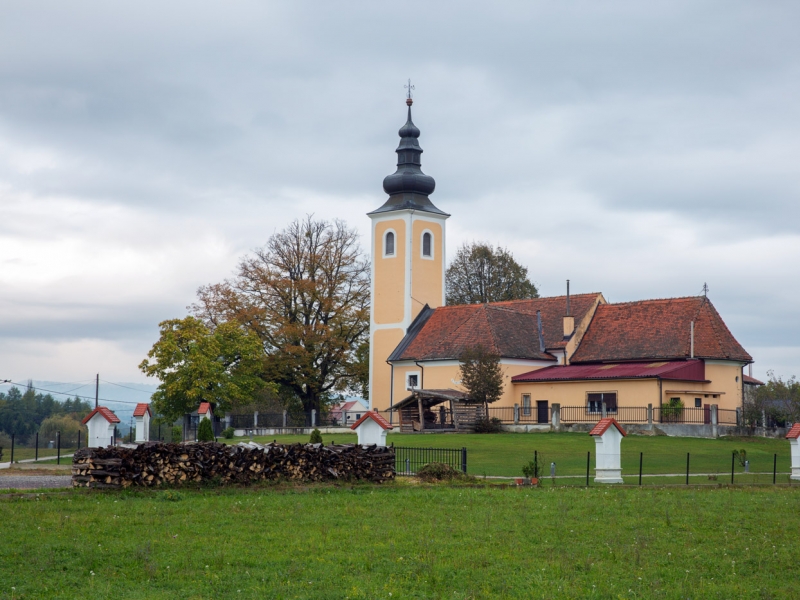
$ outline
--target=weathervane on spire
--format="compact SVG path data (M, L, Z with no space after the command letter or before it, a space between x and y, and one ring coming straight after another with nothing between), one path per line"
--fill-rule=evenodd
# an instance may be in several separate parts
M411 82L410 77L408 80L408 84L403 87L407 90L407 95L406 104L410 107L413 103L412 91L415 89L415 86L411 84Z

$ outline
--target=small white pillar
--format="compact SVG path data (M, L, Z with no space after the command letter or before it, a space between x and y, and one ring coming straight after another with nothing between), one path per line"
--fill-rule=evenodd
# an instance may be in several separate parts
M149 434L151 413L149 404L145 403L138 403L133 414L136 424L136 434L135 439L136 443L143 443L149 441Z
M623 483L621 472L621 440L627 434L614 418L602 418L589 433L595 439L596 447L596 475L594 481L598 483Z
M88 430L87 441L87 447L105 447L111 445L112 438L114 434L115 425L121 421L111 410L106 407L99 406L83 419L82 423L86 425Z
M785 437L789 440L790 445L791 463L791 472L790 479L793 480L800 481L800 423L795 423Z
M382 416L375 412L369 411L362 416L351 428L357 432L359 445L369 445L386 446L386 438L387 432L394 428Z

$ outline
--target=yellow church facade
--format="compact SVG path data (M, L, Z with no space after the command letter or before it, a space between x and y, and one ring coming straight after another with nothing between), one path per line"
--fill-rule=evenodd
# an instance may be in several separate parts
M485 304L445 306L446 222L450 216L430 201L436 182L421 170L420 130L412 123L410 98L407 121L399 132L397 172L384 178L385 204L368 215L371 220L372 295L370 333L370 407L376 410L390 410L416 390L463 395L458 360L465 350L480 344L499 355L505 383L503 394L494 407L518 407L526 414L556 404L593 411L599 407L661 407L678 398L684 406L702 408L712 405L732 409L742 406L744 367L753 360L735 339L707 297L660 299L610 305L600 292Z

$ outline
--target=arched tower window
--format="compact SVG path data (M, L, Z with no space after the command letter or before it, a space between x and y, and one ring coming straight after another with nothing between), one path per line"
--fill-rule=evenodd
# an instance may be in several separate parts
M389 231L385 234L384 247L384 256L395 256L395 235L393 231Z
M431 232L425 231L422 236L422 256L425 258L432 258L433 254L433 236Z

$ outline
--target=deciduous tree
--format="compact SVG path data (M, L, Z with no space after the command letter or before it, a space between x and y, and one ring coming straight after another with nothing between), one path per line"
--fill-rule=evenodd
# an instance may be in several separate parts
M538 297L538 290L528 277L528 270L514 260L513 255L501 246L496 248L489 244L473 242L460 247L446 272L446 300L448 305L495 302L500 301L534 298Z
M263 378L293 392L301 400L305 410L320 409L337 391L356 390L364 379L362 354L369 330L369 264L359 248L357 233L341 221L316 220L309 216L291 223L285 230L273 235L264 247L243 259L234 278L219 284L202 287L198 292L199 302L192 307L193 313L212 329L222 323L234 321L255 334L260 341L264 358Z
M160 324L160 337L139 367L148 376L157 377L161 382L152 399L153 408L168 419L173 420L197 408L202 401L213 403L222 411L228 410L238 403L250 402L255 394L265 383L261 376L263 372L263 354L258 338L235 321L220 323L210 330L200 319L190 317L165 321Z
M483 404L485 407L501 398L503 390L503 374L500 364L500 357L490 352L483 346L479 345L466 350L460 358L460 371L461 383L466 390L471 402Z

